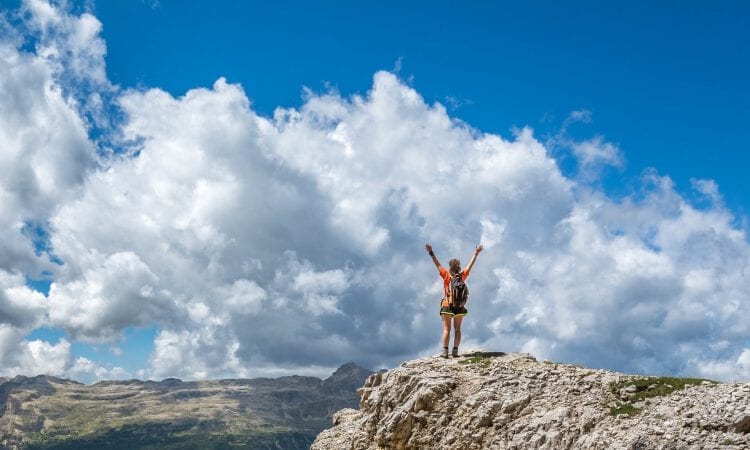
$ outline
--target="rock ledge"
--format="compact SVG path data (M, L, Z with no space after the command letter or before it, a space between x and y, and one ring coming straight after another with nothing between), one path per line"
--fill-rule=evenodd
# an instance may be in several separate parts
M311 449L421 449L425 448L466 449L750 449L750 384L719 384L704 382L668 394L638 401L638 412L618 415L616 407L632 392L631 386L618 390L612 390L613 384L643 378L609 371L588 369L580 366L538 361L528 354L477 351L458 358L425 358L409 361L392 370L371 375L359 391L361 398L359 410L343 409L333 416L334 426L318 435Z

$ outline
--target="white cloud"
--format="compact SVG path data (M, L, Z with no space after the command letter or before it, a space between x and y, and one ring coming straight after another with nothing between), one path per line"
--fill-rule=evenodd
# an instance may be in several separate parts
M741 366L745 371L750 372L750 348L745 348L737 359L737 364Z
M93 382L105 380L120 379L118 380L132 378L132 374L126 370L120 367L105 367L97 364L89 359L82 357L76 357L71 366L69 359L64 375L71 378L85 382Z
M575 142L571 144L573 153L577 158L580 166L579 170L586 174L603 166L623 167L624 163L624 159L618 147L610 142L606 142L601 136L595 136L594 138L579 142Z
M38 33L48 37L32 55L5 44L0 74L17 74L0 80L0 105L16 125L0 125L1 163L19 176L0 179L0 196L11 205L0 214L3 254L15 255L0 261L5 279L0 300L0 358L6 372L43 369L79 377L124 376L124 371L70 355L70 342L23 341L28 329L45 323L65 329L70 339L115 343L128 326L159 326L149 363L137 376L208 378L289 372L324 373L349 359L377 368L438 348L440 282L422 246L431 241L442 262L457 256L465 263L479 240L487 245L471 275L470 315L464 324L468 343L498 350L529 350L541 357L647 373L715 374L719 378L747 377L747 352L750 249L746 235L720 201L700 210L682 197L669 178L647 170L638 194L615 201L588 184L603 166L622 166L621 150L599 137L570 145L581 166L577 179L567 178L531 129L519 129L510 139L484 133L450 117L443 105L429 103L390 72L376 72L370 92L350 97L308 91L301 108L279 108L271 119L256 115L243 89L221 78L210 88L192 89L179 99L159 89L122 91L116 98L126 118L116 133L139 148L106 158L97 168L82 116L89 113L59 87L93 68L88 83L105 85L100 23L92 16L72 16L39 0L26 3ZM42 267L20 225L29 220L49 224L51 246L65 264L55 267L49 300L22 287L27 267ZM714 182L698 181L695 188L712 199L721 198ZM570 120L589 121L591 113L579 111ZM42 135L19 133L39 127Z
M230 331L224 327L210 325L191 331L184 330L180 331L161 330L157 335L154 344L155 348L151 356L151 364L149 368L141 371L138 375L143 378L154 379L160 379L168 377L182 377L190 379L220 378L235 377L244 378L248 377L248 367L235 355L239 344Z
M27 287L24 278L19 275L12 275L4 271L0 270L0 318L4 324L7 324L22 330L29 330L44 323L44 318L47 306L47 299L41 294Z
M591 189L572 194L577 181L566 179L530 130L520 130L513 141L480 133L450 119L442 105L429 105L391 74L380 72L368 94L347 99L331 93L310 94L302 108L277 111L273 123L253 114L243 90L220 79L211 89L197 89L178 99L158 90L127 92L120 101L128 114L125 133L144 142L139 155L114 162L109 169L89 178L82 199L63 205L54 219L54 248L69 265L50 296L79 287L102 285L124 286L103 263L126 247L141 264L152 292L162 294L161 307L139 315L117 306L139 301L143 280L103 296L80 323L62 300L51 308L51 318L83 335L106 328L114 336L127 325L163 324L149 370L151 376L209 377L279 366L336 365L344 357L373 365L390 364L434 345L439 329L435 303L439 294L436 278L420 247L431 240L444 261L455 255L467 257L481 238L488 244L474 271L467 333L480 345L512 349L530 348L549 357L633 371L688 371L696 346L708 355L711 343L720 340L737 343L742 331L742 274L748 253L744 232L733 227L731 213L722 209L695 210L677 193L669 179L650 172L643 179L649 193L644 199L626 198L618 203ZM705 267L726 267L725 273L705 274ZM210 353L218 357L209 363L198 357ZM110 218L103 227L94 217Z
M252 309L262 310L265 302L268 302L268 293L255 282L241 278L236 281L228 288L219 288L221 301L228 312L245 312Z
M604 137L599 135L583 140L578 140L571 137L568 130L575 123L591 123L593 114L590 110L573 110L564 121L556 135L548 140L547 144L553 151L559 148L570 150L577 163L577 181L586 184L596 181L600 178L605 168L610 167L620 169L625 166L625 157L616 144L606 141ZM559 155L565 158L567 154L563 153Z
M75 191L94 164L94 147L88 142L86 127L69 100L64 97L53 76L53 70L43 58L22 52L6 42L0 42L0 116L4 117L0 124L0 170L4 174L0 179L0 199L4 207L0 210L0 230L4 236L0 243L0 269L11 271L20 270L38 275L41 271L55 269L43 258L36 256L31 240L24 234L25 224L44 224L56 204L73 196Z
M42 374L71 378L86 382L93 382L105 379L121 379L131 377L127 371L119 367L108 367L102 366L82 357L74 358L71 349L71 343L65 339L61 339L55 344L38 339L32 340L21 339L19 334L13 332L10 336L5 332L9 329L4 325L0 324L0 346L5 347L5 342L9 337L12 342L13 349L12 353L4 352L0 357L2 364L0 374L10 376L21 374L32 376Z
M485 248L491 248L498 244L502 239L503 234L505 230L505 223L502 221L499 222L490 218L486 218L479 220L482 228L482 232L480 240L483 244Z
M719 187L715 180L699 179L691 179L691 183L694 189L711 201L714 205L720 205L723 203L723 199L719 189Z
M300 292L324 293L322 292L342 293L348 286L347 277L343 270L338 269L320 272L310 271L303 272L295 276L293 283L293 288Z
M750 348L743 348L735 360L731 357L724 359L702 359L694 358L689 361L690 367L702 377L718 380L727 380L737 382L739 381L743 382L750 378Z
M22 349L20 355L18 366L10 370L18 373L37 374L64 375L68 361L70 357L70 343L63 339L56 344L52 344L41 340L25 341L21 342Z
M102 24L96 17L89 13L84 13L78 16L69 13L65 10L46 0L23 0L22 5L22 13L27 16L26 24L38 38L35 51L37 55L45 60L58 72L62 72L78 81L84 81L104 85L109 83L106 76L104 57L106 53L106 44L100 35L102 28Z
M0 23L3 38L0 43L0 147L0 237L0 351L0 369L7 373L46 373L64 374L68 367L70 344L64 340L54 344L38 340L27 341L22 337L35 327L48 325L47 314L49 303L43 295L26 287L25 277L40 278L46 273L56 274L58 266L53 261L46 238L46 224L60 203L74 199L86 177L96 166L96 147L89 141L87 121L79 115L86 108L79 101L79 85L108 85L103 69L104 43L98 35L101 26L92 15L74 16L48 3L28 0L22 6L20 31L5 19L9 11L3 11ZM27 38L32 38L37 47L31 52L21 48ZM85 96L97 94L90 86Z
M168 295L153 287L158 284L158 279L134 252L118 252L104 257L98 253L92 262L94 266L81 274L81 278L67 283L53 283L49 293L49 318L51 324L65 329L75 338L82 338L94 341L112 341L120 337L120 332L125 328L132 325L144 325L165 319L171 310Z
M564 122L563 126L567 127L571 124L577 122L589 123L592 119L592 111L584 109L579 110L575 110L571 112Z

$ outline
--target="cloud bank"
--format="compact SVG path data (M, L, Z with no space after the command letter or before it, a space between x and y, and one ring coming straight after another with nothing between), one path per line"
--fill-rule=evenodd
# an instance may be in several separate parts
M526 128L508 138L486 133L452 117L440 103L431 104L391 72L377 72L366 94L344 97L334 92L308 92L300 108L278 108L272 118L257 115L242 87L219 78L210 88L196 88L177 98L159 88L131 89L111 86L106 77L101 25L92 14L76 15L56 5L37 0L25 2L21 17L5 13L0 51L0 202L0 372L7 374L43 372L86 379L129 376L190 379L303 373L324 374L349 359L377 368L438 350L440 280L422 247L430 241L443 263L454 256L466 261L477 242L486 244L470 279L471 296L463 346L531 352L534 356L634 372L686 374L723 379L749 379L750 249L745 231L724 205L716 182L696 179L694 189L706 198L700 208L681 195L668 177L648 169L637 192L616 200L597 187L598 167L624 165L624 153L600 136L568 144L581 169L576 176L564 176L548 148ZM148 366L133 374L72 355L71 342L117 345L129 327L158 326ZM56 342L26 339L29 332L41 326L63 329L66 337ZM111 152L89 136L94 128L116 123L105 130L118 147ZM48 297L26 287L26 278L52 277ZM123 121L108 120L102 99L109 98Z

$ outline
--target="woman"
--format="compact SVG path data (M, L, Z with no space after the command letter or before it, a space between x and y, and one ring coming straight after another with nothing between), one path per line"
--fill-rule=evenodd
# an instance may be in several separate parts
M428 242L425 247L444 282L444 293L441 303L440 315L443 323L443 329L442 342L443 346L442 357L447 358L451 327L452 323L454 330L454 345L452 351L452 356L457 358L461 337L461 324L463 319L468 313L467 309L462 305L450 305L448 301L448 292L450 288L451 276L460 274L462 282L467 279L479 253L483 250L483 246L479 245L475 248L474 253L466 269L462 271L459 259L451 259L449 262L449 270L447 270L440 264L433 251L432 247Z

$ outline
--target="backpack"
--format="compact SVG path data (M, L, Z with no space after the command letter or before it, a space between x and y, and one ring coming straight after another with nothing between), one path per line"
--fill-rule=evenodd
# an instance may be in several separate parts
M468 287L464 281L461 273L456 274L451 274L451 278L448 290L448 304L452 307L461 307L465 305L468 300Z

